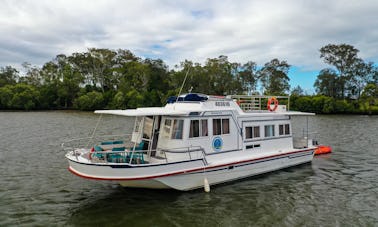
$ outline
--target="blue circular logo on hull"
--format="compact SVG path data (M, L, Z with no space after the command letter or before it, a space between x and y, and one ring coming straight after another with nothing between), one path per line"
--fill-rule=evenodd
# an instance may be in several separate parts
M221 150L223 146L223 141L221 137L215 137L212 142L212 146L214 151L221 151Z

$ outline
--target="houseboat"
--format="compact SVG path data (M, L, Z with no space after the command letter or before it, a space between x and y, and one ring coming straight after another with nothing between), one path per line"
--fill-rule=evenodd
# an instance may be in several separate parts
M154 107L123 110L96 110L96 114L106 114L136 117L133 131L130 135L115 139L94 140L86 147L71 146L63 145L67 151L66 155L69 165L69 171L78 176L89 179L115 181L126 187L153 188L159 189L170 188L185 191L240 179L313 161L315 147L314 142L306 134L298 137L293 136L291 124L291 118L296 115L305 116L310 116L315 114L302 112L289 111L287 107L289 99L284 100L285 105L278 105L278 97L256 96L230 96L222 97L191 93L175 97L171 97L164 107ZM78 142L79 139L70 142Z

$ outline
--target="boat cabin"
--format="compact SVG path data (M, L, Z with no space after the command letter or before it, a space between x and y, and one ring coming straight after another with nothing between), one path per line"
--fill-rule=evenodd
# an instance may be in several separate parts
M276 111L262 110L261 104L262 96L252 99L247 95L248 99L237 97L218 97L193 94L187 94L176 98L170 98L165 107L140 108L133 110L112 110L96 111L96 113L136 116L134 128L131 139L135 147L142 146L143 150L147 151L147 156L172 161L177 161L188 158L188 155L196 157L217 153L237 151L250 152L263 152L281 150L293 150L293 142L289 112L286 111L286 105L278 105ZM295 146L303 148L307 146L307 140L304 145L297 141ZM183 155L186 150L188 154Z

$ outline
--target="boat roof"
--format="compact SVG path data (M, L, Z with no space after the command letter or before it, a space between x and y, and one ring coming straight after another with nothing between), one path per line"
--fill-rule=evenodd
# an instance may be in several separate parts
M166 106L164 107L153 107L132 109L122 110L96 110L95 113L98 114L107 114L123 116L129 116L133 117L138 116L160 116L164 115L167 116L188 116L195 112L208 112L221 111L219 112L226 111L235 111L235 108L221 108L217 110L210 108L195 108L191 105L192 108L180 109L170 108ZM272 112L268 111L251 111L245 112L241 110L236 110L239 112L239 116L245 116L243 117L254 116L272 116L276 115L297 116L310 116L315 115L314 113L295 111L276 111ZM169 105L174 105L178 106L178 103L176 104L166 104Z
M232 112L241 117L270 116L278 115L295 116L310 116L316 114L312 113L295 111L286 111L286 108L279 108L275 111L261 110L250 110L242 109L238 100L229 97L217 96L208 96L201 94L190 93L192 94L186 94L178 97L171 97L168 102L164 107L150 107L122 110L96 110L95 114L108 114L124 116L179 116L202 115L199 113L211 112L212 115L223 114L227 112ZM261 103L262 96L258 96Z
M95 113L98 114L107 114L125 116L154 116L165 115L184 116L189 114L189 112L187 111L178 110L163 108L165 107L149 107L147 108L128 109L126 110L96 110Z

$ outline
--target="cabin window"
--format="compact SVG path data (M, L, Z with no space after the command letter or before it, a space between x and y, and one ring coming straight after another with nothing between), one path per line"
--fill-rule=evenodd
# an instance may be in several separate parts
M202 120L201 119L201 123L202 129L201 127L202 136L208 136L208 120L206 119Z
M142 118L138 117L137 116L135 122L134 131L135 133L139 133L140 131L140 129L142 125Z
M279 125L279 135L290 135L290 125L288 124L281 124L283 125Z
M254 126L250 127L246 127L245 129L246 133L246 139L257 138L261 137L260 136L260 127L258 126Z
M172 121L171 119L165 119L165 120L162 132L163 132L162 134L163 138L167 138L167 139L169 138L171 129Z
M151 117L145 117L144 120L143 134L143 138L147 139L151 139L152 133L153 129L152 131L153 123L153 118Z
M274 137L275 135L274 129L274 125L266 125L264 126L265 132L265 137Z
M207 119L203 119L205 120L191 120L190 123L190 127L189 138L208 136L208 132Z
M173 126L172 130L171 139L182 139L183 131L183 122L185 121L181 120L176 120L176 118L173 122Z
M190 127L189 138L199 137L199 131L200 133L199 126L200 128L199 120L191 120L190 123Z
M229 134L230 132L229 123L229 119L213 119L213 135Z
M222 134L228 134L230 133L229 126L229 119L222 119Z

